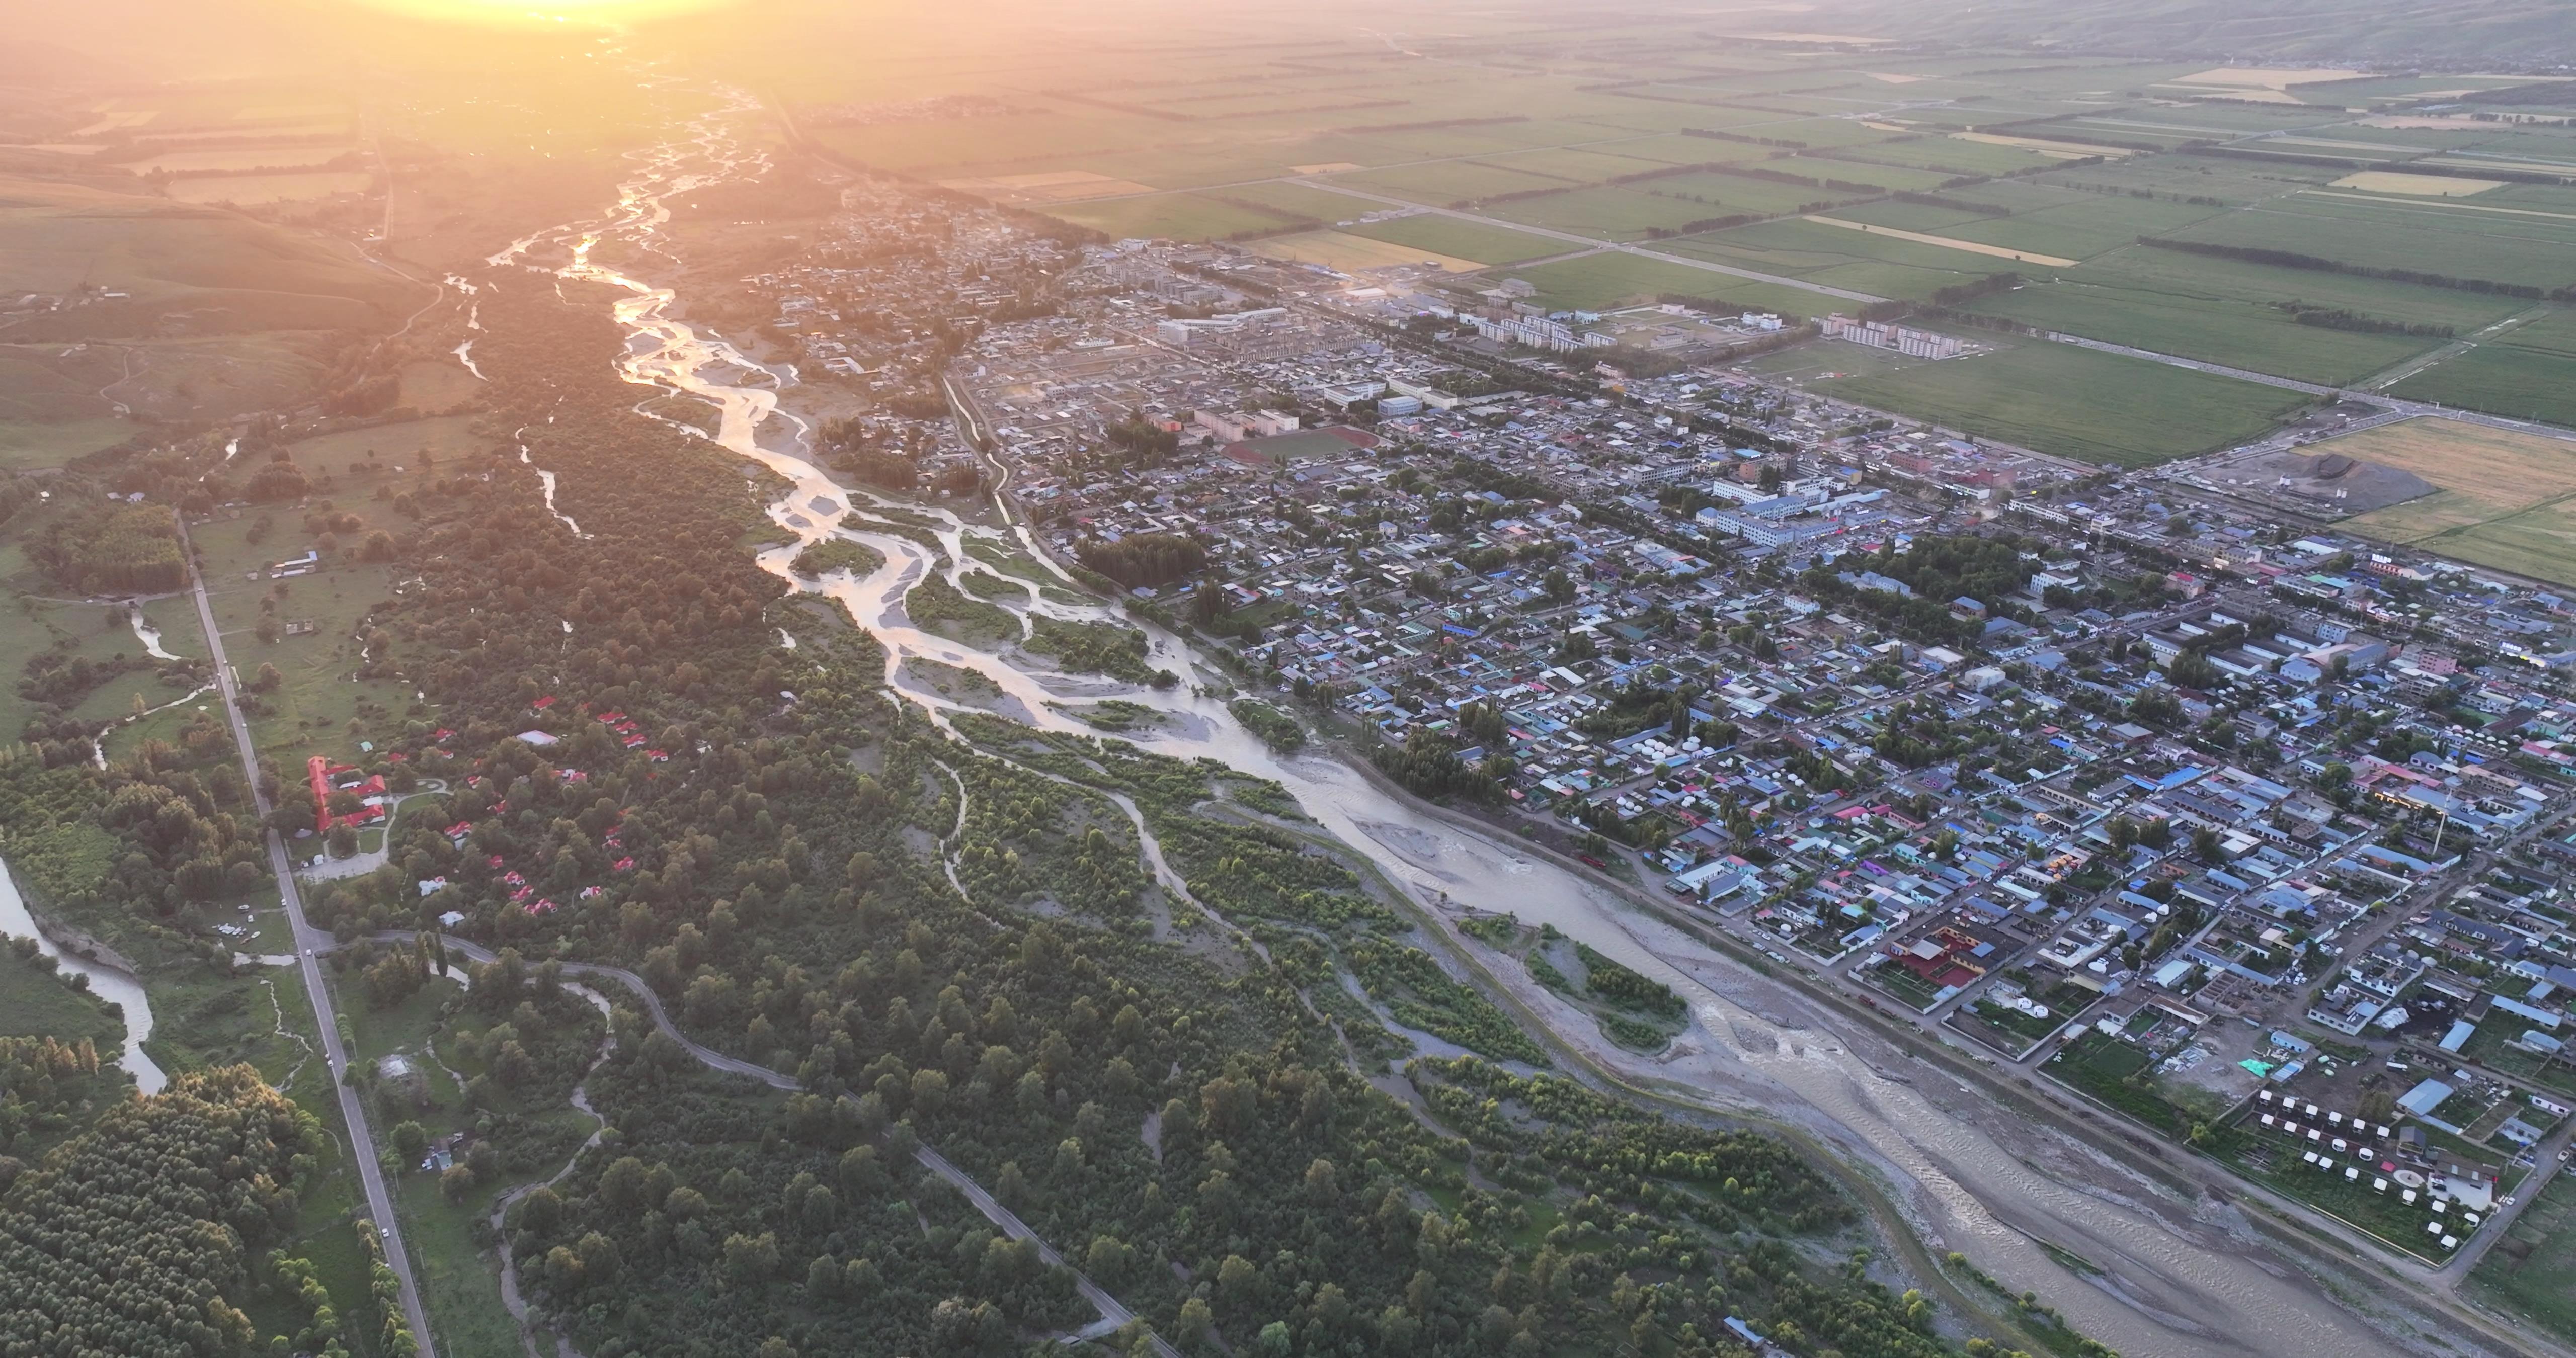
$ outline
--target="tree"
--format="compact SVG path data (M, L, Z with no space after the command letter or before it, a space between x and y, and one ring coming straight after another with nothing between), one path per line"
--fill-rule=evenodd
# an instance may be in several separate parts
M405 1120L391 1128L391 1138L395 1148L407 1163L418 1161L424 1152L428 1138L425 1129L415 1120Z
M474 1189L478 1181L478 1175L474 1169L465 1165L453 1165L441 1174L439 1182L441 1193L450 1204L459 1204Z
M746 1286L755 1285L775 1275L779 1262L779 1248L775 1233L766 1231L755 1237L737 1233L728 1236L723 1245L724 1266L728 1277L735 1283Z

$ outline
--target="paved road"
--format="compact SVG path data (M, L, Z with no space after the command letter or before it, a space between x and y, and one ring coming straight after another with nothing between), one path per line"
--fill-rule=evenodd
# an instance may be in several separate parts
M334 945L330 934L313 928L306 917L285 843L274 829L264 831L271 866L289 922L306 992L313 1006L334 1088L350 1135L369 1215L379 1230L387 1263L399 1281L401 1300L420 1358L435 1358L431 1334L388 1189L378 1162L362 1096L347 1080L347 1059L330 995L318 958ZM273 806L262 793L253 743L239 706L236 685L201 573L192 569L194 602L210 648L215 675L258 814L265 820ZM183 550L194 560L182 523Z
M1100 1321L1084 1333L1108 1334L1133 1322L1135 1314L1076 1268L982 1186L927 1145L917 1147L914 1158L925 1169L952 1184L992 1223L1012 1239L1033 1241L1043 1262L1072 1271L1079 1292L1100 1312ZM680 1043L694 1058L713 1068L754 1078L776 1089L799 1092L805 1087L792 1076L716 1052L692 1040L670 1020L658 994L637 973L593 963L563 962L562 969L567 976L586 976L612 981L636 995L660 1032ZM454 936L438 935L449 955L488 965L497 955L485 946ZM372 936L378 941L408 944L419 936L415 931L381 931ZM1158 1358L1181 1358L1180 1352L1158 1335L1152 1340ZM326 938L320 952L335 946Z

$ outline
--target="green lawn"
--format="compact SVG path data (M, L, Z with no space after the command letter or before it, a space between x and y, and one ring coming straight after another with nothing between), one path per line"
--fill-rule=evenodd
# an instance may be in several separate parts
M1870 407L2061 456L2122 466L2144 466L2250 441L2308 400L2298 393L2064 344L2034 341L1975 355L1816 384L1815 390Z

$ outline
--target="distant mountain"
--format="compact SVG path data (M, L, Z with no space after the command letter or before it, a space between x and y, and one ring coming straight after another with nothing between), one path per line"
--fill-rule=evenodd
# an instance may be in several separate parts
M2519 71L2576 62L2576 6L2561 0L2450 0L2438 5L2407 5L2385 0L2022 0L1978 0L1957 4L1904 0L1851 0L1807 17L1835 14L1831 30L1978 46L2053 47L2099 52L2243 59L2366 60L2463 69L2471 65Z

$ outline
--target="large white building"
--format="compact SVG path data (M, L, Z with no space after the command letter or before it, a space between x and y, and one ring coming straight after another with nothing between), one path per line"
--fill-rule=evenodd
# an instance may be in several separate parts
M1824 336L1897 351L1908 356L1932 359L1943 359L1957 356L1964 350L1961 341L1954 337L1884 322L1859 320L1838 314L1826 316L1820 324Z

